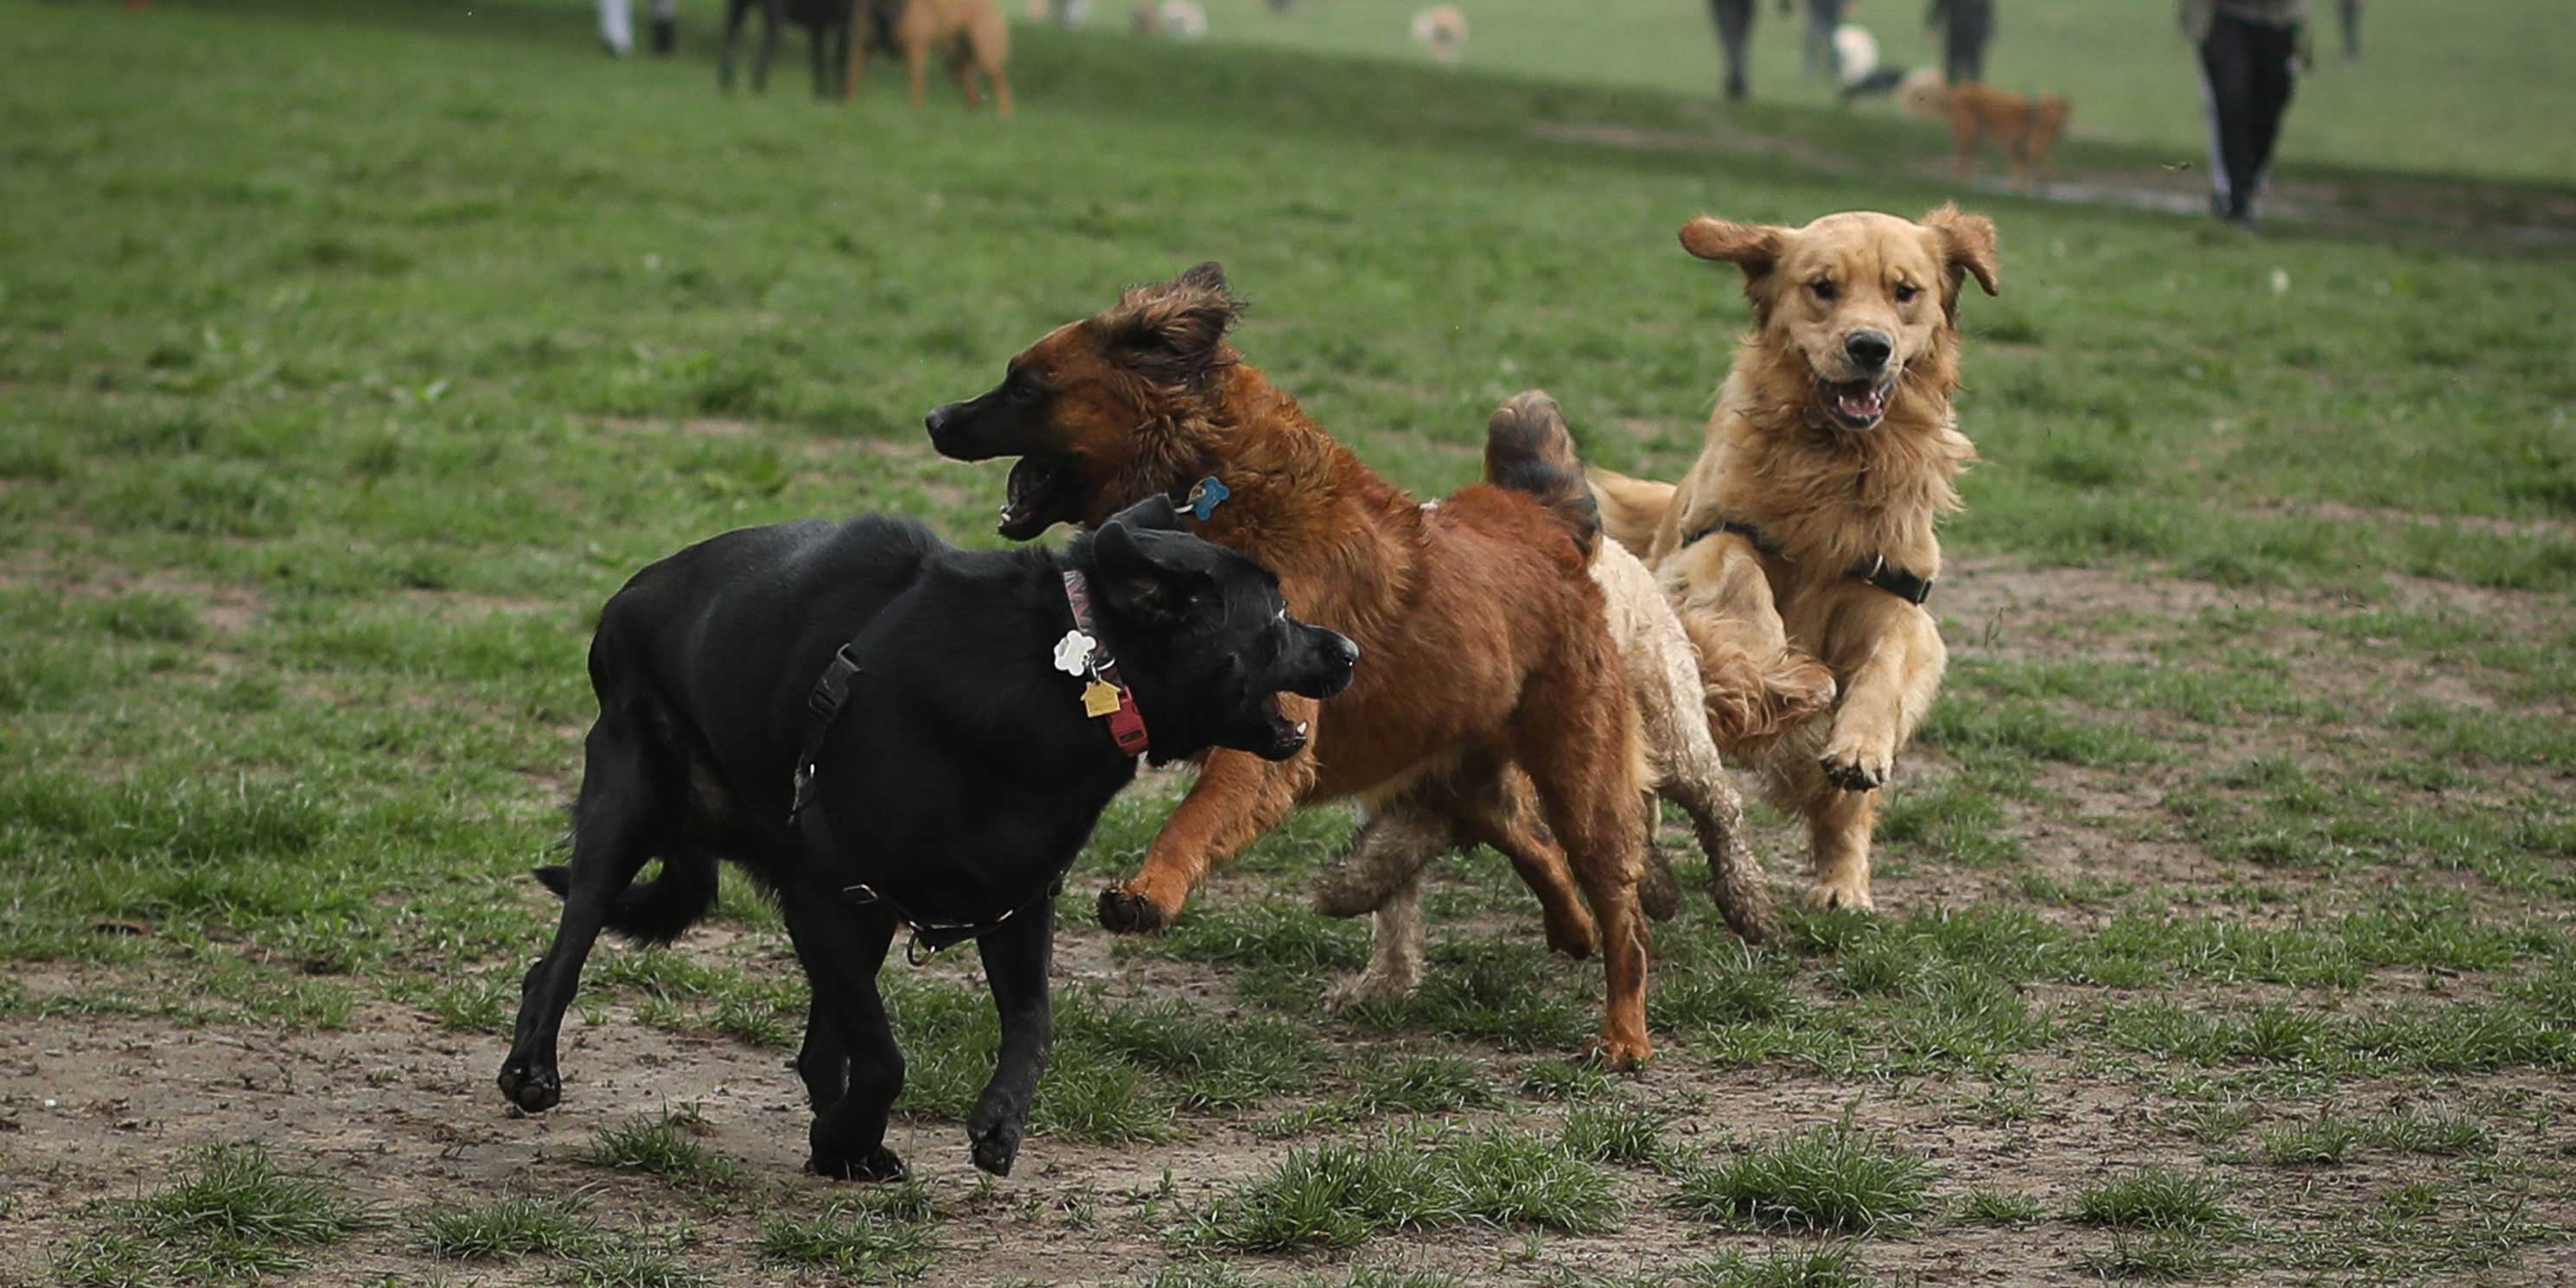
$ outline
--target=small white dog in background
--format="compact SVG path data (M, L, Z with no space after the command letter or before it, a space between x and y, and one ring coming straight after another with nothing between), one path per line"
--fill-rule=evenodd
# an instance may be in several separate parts
M1425 47L1435 62L1450 63L1459 58L1468 33L1465 16L1455 5L1441 4L1417 13L1411 23L1412 39Z
M1878 43L1867 29L1854 24L1845 23L1834 29L1831 39L1836 65L1838 83L1847 88L1860 83L1876 69L1880 55Z
M1133 10L1134 30L1139 34L1159 34L1182 40L1195 40L1204 36L1208 27L1204 10L1191 0L1137 0Z

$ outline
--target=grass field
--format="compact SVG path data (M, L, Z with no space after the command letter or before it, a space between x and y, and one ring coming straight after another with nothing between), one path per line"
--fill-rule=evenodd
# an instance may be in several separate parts
M2414 34L2440 52L2537 5L2373 6L2373 62L2325 71L2293 115L2281 215L2252 237L2127 205L1960 194L2002 227L2004 295L1971 302L1965 426L1981 445L1936 608L1955 656L1948 691L1891 792L1875 918L1802 916L1778 946L1745 950L1697 895L1656 937L1656 1064L1630 1079L1567 1063L1598 1011L1598 971L1547 957L1528 898L1491 854L1439 868L1428 983L1407 1007L1331 1016L1318 999L1365 951L1365 929L1306 912L1301 888L1348 822L1315 810L1246 855L1162 938L1118 943L1090 927L1090 894L1133 862L1179 785L1159 778L1115 806L1065 898L1058 1047L1015 1178L973 1174L959 1126L997 1037L969 961L885 973L912 1070L893 1140L919 1177L875 1190L799 1176L806 1111L789 1068L804 999L775 916L735 883L717 920L669 952L602 947L565 1040L566 1105L522 1119L492 1089L520 973L553 924L528 870L552 851L592 707L580 659L595 608L638 564L730 525L890 509L986 544L1002 471L932 457L919 414L989 384L1012 350L1128 283L1219 257L1256 305L1240 343L1366 459L1426 495L1474 478L1484 413L1531 384L1559 395L1595 461L1670 476L1685 466L1744 308L1732 281L1674 247L1690 214L1793 220L1857 204L1913 213L1948 197L1928 134L1883 112L1835 113L1791 74L1788 24L1768 20L1763 105L1719 114L1703 13L1618 1L1577 41L1538 31L1542 5L1479 9L1467 67L1438 73L1372 35L1402 12L1214 5L1218 34L1274 23L1259 45L1018 30L1016 121L902 108L883 63L856 110L714 96L702 10L676 63L599 59L580 3L20 5L0 106L0 1102L0 1283L618 1284L918 1283L1851 1285L1913 1282L2560 1283L2576 1227L2576 380L2564 337L2576 267L2562 50L2502 36L2409 76L2418 103L2354 89ZM2007 9L2011 75L2046 41L2118 48L2067 168L2078 190L2187 196L2200 177L2163 168L2198 126L2154 117L2162 5ZM1755 845L1784 882L1802 856L1791 826L1765 813Z

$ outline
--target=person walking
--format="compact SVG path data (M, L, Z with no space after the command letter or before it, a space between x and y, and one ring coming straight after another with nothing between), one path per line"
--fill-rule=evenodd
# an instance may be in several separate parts
M1924 25L1940 34L1946 82L1952 85L1982 82L1986 48L1993 35L1992 0L1932 0Z
M2338 0L2339 15L2343 46L2343 56L2346 63L2357 63L2361 57L2361 21L2363 0Z
M2238 224L2250 223L2254 198L2263 186L2292 91L2297 62L2302 59L2306 0L2180 0L2178 13L2183 30L2198 50L2203 76L2203 99L2210 126L2214 214Z
M1756 0L1709 0L1709 7L1715 23L1725 65L1724 93L1728 101L1739 102L1745 99L1748 91L1747 56Z
M1802 49L1806 74L1812 78L1835 80L1835 63L1832 41L1833 32L1841 25L1845 0L1806 0L1806 26L1803 34Z
M634 42L631 21L630 0L598 0L597 5L602 42L610 56L622 58L632 52ZM676 46L676 0L652 0L650 40L655 54L669 55Z

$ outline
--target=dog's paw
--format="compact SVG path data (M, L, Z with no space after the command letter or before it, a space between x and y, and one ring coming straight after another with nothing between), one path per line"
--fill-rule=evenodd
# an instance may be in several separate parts
M1819 757L1818 765L1829 782L1845 791L1860 792L1873 790L1885 783L1892 769L1892 755L1884 749L1865 749L1857 743L1838 739Z
M1817 881L1806 888L1805 901L1809 907L1820 909L1846 909L1868 912L1874 911L1874 903L1864 881L1828 881Z
M1638 905L1650 919L1659 922L1671 921L1678 913L1681 901L1680 884L1662 847L1649 845L1643 876L1637 886Z
M809 1159L809 1171L828 1179L878 1183L900 1182L908 1177L908 1169L899 1156L881 1145L853 1159L836 1151L816 1150Z
M1362 973L1341 978L1327 988L1325 1001L1328 1008L1336 1013L1373 1006L1401 1004L1412 996L1418 986L1418 979L1370 970Z
M523 1112L536 1113L551 1109L561 1102L561 1088L559 1074L553 1067L522 1061L514 1061L504 1066L497 1080L499 1088L509 1102Z
M1103 927L1115 933L1135 934L1160 931L1169 924L1169 918L1161 907L1148 897L1122 886L1113 886L1103 890L1098 902L1098 919Z
M1374 912L1384 903L1388 892L1378 887L1377 883L1363 880L1347 868L1327 867L1317 878L1310 892L1311 907L1320 915L1337 918L1350 918Z
M1023 1138L1023 1129L1017 1121L1007 1118L979 1129L970 1126L971 1154L974 1167L991 1175L1007 1177L1010 1173Z
M1576 906L1561 913L1551 909L1543 915L1545 939L1549 949L1577 960L1587 960L1599 953L1600 941L1597 925L1588 912Z
M1639 1070L1652 1058L1655 1049L1647 1038L1621 1038L1605 1033L1594 1037L1585 1050L1585 1059L1615 1072L1633 1072Z

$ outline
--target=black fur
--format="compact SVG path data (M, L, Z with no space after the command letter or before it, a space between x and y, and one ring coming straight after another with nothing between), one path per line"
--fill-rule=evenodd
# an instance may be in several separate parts
M768 73L776 51L781 20L806 28L813 70L814 91L818 98L844 97L851 41L854 37L854 11L859 0L729 0L719 61L720 89L730 92L734 83L734 61L744 20L757 5L762 21L761 43L752 63L752 86L755 92L765 92Z
M905 520L804 521L726 533L643 569L605 606L589 657L602 714L589 732L569 865L536 874L566 902L554 943L529 973L500 1089L531 1113L558 1104L557 1035L590 946L603 927L655 942L676 936L713 903L718 858L737 861L777 897L814 996L798 1066L812 1100L811 1166L825 1176L888 1179L903 1173L882 1137L903 1071L873 980L899 924L886 903L852 903L847 889L865 882L916 919L979 923L1019 911L977 942L1004 1028L999 1064L968 1122L976 1166L1008 1173L1052 1037L1046 989L1055 885L1136 763L1080 705L1081 680L1055 669L1054 648L1073 626L1061 574L1079 568L1090 582L1095 637L1111 652L1144 717L1157 763L1221 746L1283 759L1303 748L1305 732L1278 713L1276 692L1326 698L1348 683L1357 649L1340 635L1287 618L1275 578L1253 561L1185 534L1168 500L1133 507L1062 550L959 551ZM844 642L862 667L823 746L808 809L823 831L789 826L794 764L807 735L807 696ZM654 856L665 864L659 879L636 886L634 876ZM816 834L829 834L834 852L811 852Z

